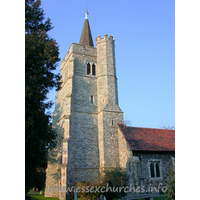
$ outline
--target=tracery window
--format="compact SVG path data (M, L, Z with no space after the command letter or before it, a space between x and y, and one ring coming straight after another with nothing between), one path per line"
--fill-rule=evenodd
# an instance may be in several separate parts
M87 65L87 75L90 75L95 76L96 74L96 65L93 63L91 63L87 61L86 63Z
M151 178L161 178L161 161L149 161L150 175Z

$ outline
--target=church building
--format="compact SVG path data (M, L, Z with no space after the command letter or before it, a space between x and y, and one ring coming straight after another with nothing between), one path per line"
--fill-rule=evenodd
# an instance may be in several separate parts
M169 160L174 160L175 150L175 130L144 128L139 128L126 126L123 121L123 113L118 104L118 95L115 58L115 43L112 35L96 36L96 47L94 47L92 36L88 19L88 13L86 10L84 23L79 43L72 43L60 65L60 72L62 79L62 84L61 89L57 92L55 100L55 109L53 115L53 127L57 134L57 145L54 149L49 151L48 160L48 164L46 172L46 182L45 197L57 197L62 200L66 199L66 193L52 188L59 188L71 186L78 182L87 181L93 182L97 177L102 169L108 169L116 167L121 167L126 168L129 182L137 185L150 183L157 184L165 178L170 167Z

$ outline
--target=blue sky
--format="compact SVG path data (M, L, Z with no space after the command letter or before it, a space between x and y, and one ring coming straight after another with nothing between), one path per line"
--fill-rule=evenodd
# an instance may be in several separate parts
M93 0L94 1L87 0L83 1L77 0L70 1L64 0L42 0L42 6L47 17L51 19L54 29L48 33L56 40L59 46L61 61L69 49L71 43L78 43L79 41L84 21L84 14L87 7L90 26L94 44L95 38L99 35L110 34L114 37L115 41L116 65L117 69L119 100L119 105L124 113L124 119L130 121L132 126L139 127L159 128L163 126L175 126L175 4L174 0L141 0L107 1L103 0L99 1ZM49 94L49 98L54 101L56 92L53 91ZM59 64L56 71L59 72ZM54 106L51 110L53 112Z

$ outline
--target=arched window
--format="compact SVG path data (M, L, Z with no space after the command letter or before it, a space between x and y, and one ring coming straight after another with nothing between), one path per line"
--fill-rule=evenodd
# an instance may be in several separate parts
M96 71L95 64L93 64L92 67L92 75L96 75Z
M161 161L153 160L154 161L150 161L150 177L153 178L160 178L162 176L161 173Z
M160 173L159 164L157 162L155 166L156 168L156 177L160 177Z
M90 64L88 62L87 67L87 75L90 74Z
M151 177L155 177L154 166L153 162L152 164L151 162L150 167Z

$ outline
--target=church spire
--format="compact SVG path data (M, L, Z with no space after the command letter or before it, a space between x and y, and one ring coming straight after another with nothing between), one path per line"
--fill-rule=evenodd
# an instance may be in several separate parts
M94 47L93 43L92 36L89 24L88 15L89 14L87 9L86 8L85 16L85 20L82 31L80 39L79 44L83 45L83 47L90 46Z

